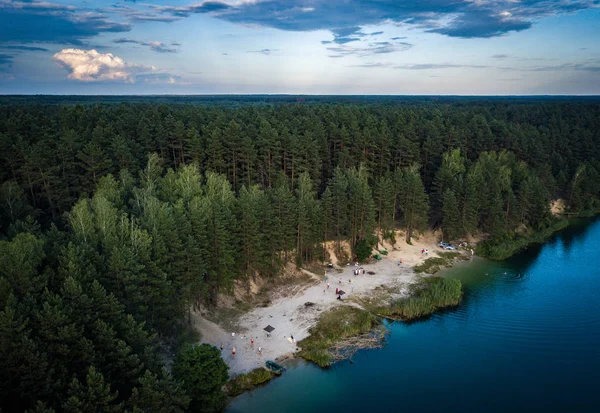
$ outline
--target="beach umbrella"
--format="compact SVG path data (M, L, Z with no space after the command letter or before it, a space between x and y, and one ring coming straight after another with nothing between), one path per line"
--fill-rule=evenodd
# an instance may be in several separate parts
M270 325L267 326L263 329L268 332L269 333L270 333L274 330L276 329Z
M342 290L338 290L337 295L341 295L340 296L345 294L346 293Z

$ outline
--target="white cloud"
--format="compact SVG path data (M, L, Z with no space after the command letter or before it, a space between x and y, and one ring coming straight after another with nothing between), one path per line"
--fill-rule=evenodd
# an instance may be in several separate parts
M110 53L99 53L96 49L87 50L67 48L60 51L53 56L53 60L69 72L68 77L69 79L87 82L104 81L125 82L134 83L137 75L144 73L151 73L157 70L155 67L126 63L123 59Z

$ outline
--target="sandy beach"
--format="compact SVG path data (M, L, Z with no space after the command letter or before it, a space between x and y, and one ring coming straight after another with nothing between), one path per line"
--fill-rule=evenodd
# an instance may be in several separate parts
M270 306L255 308L229 323L238 326L237 331L228 331L197 313L193 314L194 325L201 335L201 341L218 347L223 344L223 358L229 367L229 374L233 377L264 365L266 360L275 360L290 356L297 351L296 342L307 337L309 328L315 324L322 312L340 304L353 305L352 298L369 296L376 287L383 285L397 288L402 294L407 294L407 286L417 280L419 276L411 268L431 256L437 256L436 251L441 251L436 245L435 235L430 233L408 245L403 240L397 243L394 250L386 244L388 255L376 263L336 267L327 271L328 281L322 275L312 274L311 281L296 290L292 295L273 297ZM337 300L336 287L346 292L342 301ZM264 328L269 324L276 329L268 337ZM356 268L362 268L366 274L353 275ZM423 248L429 248L429 255L421 254ZM236 354L231 353L235 346ZM255 341L252 345L251 338Z

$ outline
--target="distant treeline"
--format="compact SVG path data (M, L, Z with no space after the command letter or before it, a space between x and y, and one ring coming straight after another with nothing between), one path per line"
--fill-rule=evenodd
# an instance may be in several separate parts
M408 241L417 230L441 227L444 239L451 241L476 233L490 234L485 248L525 243L524 237L545 233L558 226L549 208L551 198L563 198L569 213L596 211L600 205L600 105L594 101L514 103L492 100L478 103L376 104L291 104L231 107L135 104L86 106L32 105L0 106L0 408L7 412L92 411L160 411L167 404L177 411L217 410L222 406L221 387L222 367L207 361L203 380L186 377L194 369L174 368L175 378L162 370L159 349L179 347L191 306L214 302L217 293L230 290L235 280L253 276L276 277L287 262L303 263L327 258L323 243L347 241L362 260L384 237L393 241L397 227L405 230ZM199 352L180 358L197 364L214 356L209 349L195 349ZM210 386L189 387L205 380L218 380Z

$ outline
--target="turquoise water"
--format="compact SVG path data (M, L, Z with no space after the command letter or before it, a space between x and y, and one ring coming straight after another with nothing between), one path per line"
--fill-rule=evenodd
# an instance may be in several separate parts
M445 271L444 276L460 279L466 287L465 299L457 309L437 314L424 321L410 324L389 323L390 334L384 349L359 351L353 359L323 370L300 360L285 366L289 369L283 376L252 392L238 396L228 408L228 412L332 412L336 411L385 412L575 412L600 411L600 250L600 221L578 223L556 235L550 241L503 262L494 262L478 259Z

